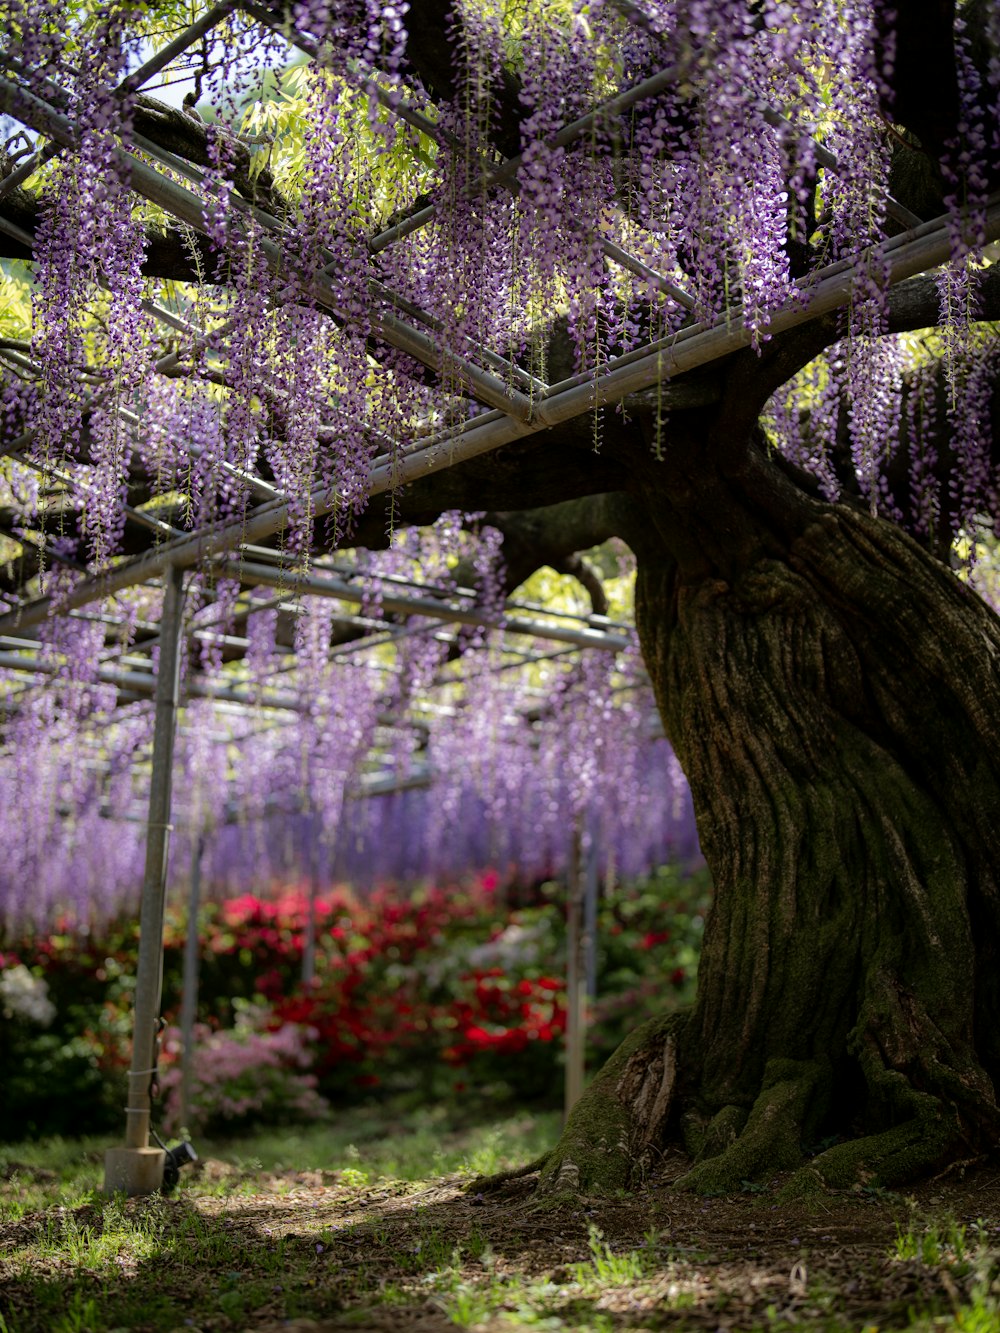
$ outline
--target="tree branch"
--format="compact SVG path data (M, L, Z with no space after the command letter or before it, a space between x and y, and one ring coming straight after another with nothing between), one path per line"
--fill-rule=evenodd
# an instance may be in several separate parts
M606 617L609 609L609 603L599 573L580 553L574 553L554 563L549 562L556 573L567 575L576 579L589 595L593 614Z
M837 311L778 335L765 345L760 355L748 349L735 353L717 368L724 377L724 387L720 397L720 412L735 430L746 432L756 421L770 396L813 359L845 335L843 312ZM936 327L942 322L937 288L933 276L923 275L895 285L889 292L887 333L894 334ZM1000 267L994 266L980 272L978 286L980 318L984 321L1000 321Z
M893 95L882 107L888 119L904 126L917 136L924 151L937 162L943 154L947 143L954 134L960 111L954 47L954 0L908 0L907 5L898 7L892 42L894 50L890 81ZM888 34L885 7L877 7L884 49Z

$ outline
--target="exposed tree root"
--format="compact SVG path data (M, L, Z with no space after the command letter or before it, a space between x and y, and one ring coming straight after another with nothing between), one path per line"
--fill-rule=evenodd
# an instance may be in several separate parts
M829 1075L818 1063L787 1060L771 1060L766 1067L763 1088L740 1134L713 1156L719 1129L719 1115L710 1124L701 1160L677 1183L677 1187L703 1193L723 1193L738 1189L743 1181L756 1179L767 1173L790 1169L801 1164L803 1132L818 1101L826 1091ZM728 1113L727 1121L732 1124L734 1108L726 1107L721 1115Z
M800 1197L821 1187L846 1188L859 1184L875 1187L889 1187L910 1181L940 1162L943 1154L957 1141L954 1132L946 1132L939 1110L877 1134L840 1144L821 1154L795 1174L781 1192L780 1198L789 1199ZM936 1107L936 1099L928 1098L928 1103Z
M790 1198L814 1191L817 1187L848 1188L859 1184L887 1188L906 1182L939 1167L961 1148L964 1138L958 1115L941 1098L917 1090L898 1070L869 1069L869 1088L891 1108L897 1121L885 1130L837 1145L820 1154L790 1180L783 1191L783 1196Z
M673 1015L654 1019L641 1026L618 1049L580 1099L569 1118L561 1139L542 1169L538 1190L547 1194L600 1192L605 1193L626 1188L648 1170L663 1141L676 1083L678 1036L687 1016Z
M509 1169L487 1176L475 1178L464 1187L466 1193L474 1194L495 1192L509 1182L521 1179L542 1169L550 1157L552 1152L545 1152L525 1165L518 1168Z
M910 1111L908 1118L886 1130L836 1145L803 1164L802 1141L810 1137L810 1111L825 1100L827 1076L821 1066L777 1059L768 1063L763 1089L741 1133L718 1154L705 1156L676 1184L678 1188L709 1194L733 1192L748 1180L755 1180L798 1167L778 1197L790 1200L826 1187L846 1189L859 1184L886 1187L906 1182L940 1164L960 1141L958 1122L936 1097L914 1090L897 1071L881 1071L880 1083L893 1087L895 1104Z
M858 1185L893 1186L939 1168L972 1140L957 1100L917 1089L905 1074L885 1065L883 1051L870 1032L855 1041L871 1107L876 1108L878 1131L835 1146L806 1162L802 1144L814 1141L831 1100L831 1071L826 1062L771 1059L765 1067L761 1090L750 1110L732 1102L707 1119L683 1105L698 1083L689 1069L682 1095L678 1073L678 1047L687 1020L684 1014L648 1021L621 1046L578 1103L555 1150L525 1168L493 1179L497 1184L540 1169L539 1192L550 1200L624 1190L643 1177L666 1141L668 1122L680 1127L695 1164L675 1187L704 1194L731 1193L750 1181L765 1180L780 1172L794 1171L779 1197L791 1199L829 1187L843 1189ZM976 1070L959 1073L946 1071L945 1089L967 1091L977 1086ZM992 1099L984 1098L983 1108L988 1120L993 1109ZM474 1188L496 1187L479 1181Z

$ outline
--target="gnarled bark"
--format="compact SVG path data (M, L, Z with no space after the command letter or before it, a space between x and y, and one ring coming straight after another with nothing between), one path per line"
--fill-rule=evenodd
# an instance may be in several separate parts
M1000 622L979 599L896 527L867 513L806 498L761 455L749 455L735 478L690 470L682 508L677 475L639 517L637 619L664 724L691 784L702 845L716 883L716 898L706 929L696 1006L676 1034L676 1068L666 1135L683 1139L696 1161L683 1184L711 1193L798 1167L789 1190L862 1181L892 1184L992 1147L1000 1124L994 1086L1000 1071L1000 883ZM542 1183L570 1178L566 1162L586 1161L579 1131L607 1099L604 1077L575 1114ZM623 1182L638 1156L624 1147L616 1168L605 1160L589 1180ZM833 1139L835 1145L810 1158L809 1147ZM683 442L673 466L684 472Z
M540 1186L544 1191L603 1192L621 1189L653 1165L664 1140L677 1092L678 1048L686 1017L675 1015L648 1021L629 1036L616 1051L572 1111L559 1145L546 1159L541 1173Z

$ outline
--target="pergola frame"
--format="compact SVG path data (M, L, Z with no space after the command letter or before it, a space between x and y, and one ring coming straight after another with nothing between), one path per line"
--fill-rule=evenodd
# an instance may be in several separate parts
M402 456L375 458L367 493L376 495L556 425L710 363L751 344L752 337L733 308L708 325L696 324L614 359L592 374L578 375L547 387L534 379L531 399L468 361L442 349L422 330L392 316L378 317L372 331L434 372L455 374L477 401L494 409L463 427L403 449ZM808 296L772 314L767 328L773 335L846 306L859 273L879 260L886 265L889 286L946 262L951 252L950 213L924 223L890 197L887 212L908 229L849 261L840 261L810 275L802 285ZM288 520L289 502L262 478L246 477L254 491L272 494L241 522L183 536L176 534L155 552L83 581L59 606L70 611L175 566L186 568L279 533ZM311 56L316 45L264 6L248 0L223 0L122 82L121 92L135 91L231 13L240 9ZM121 147L116 151L134 190L195 231L205 230L201 200ZM0 109L14 115L51 140L52 151L71 151L77 146L73 127L57 108L7 79L0 79ZM684 75L685 66L676 64L614 97L564 127L545 142L563 148L598 124L653 96ZM262 243L270 265L282 267L282 223L237 195L233 205L254 217L270 234ZM686 291L614 246L610 257L690 309L692 302ZM361 86L432 138L445 141L434 121L392 98L377 82L366 78ZM28 628L50 613L51 601L43 597L0 617L0 631ZM369 241L373 253L430 221L436 210L428 205ZM142 136L133 136L137 147L195 182L204 178L201 170ZM495 167L485 164L478 189L499 183L516 192L517 157ZM337 303L325 269L315 274L310 295L336 317ZM986 214L986 242L1000 238L1000 196L992 196ZM310 511L318 518L338 503L323 486L310 495ZM24 180L39 162L37 154L0 186ZM373 295L402 306L403 300L379 284ZM837 170L836 158L816 144L817 160ZM187 331L171 313L153 307L152 313ZM19 455L28 441L21 437L3 449ZM174 352L155 364L163 372L179 356ZM641 22L641 11L623 2L628 18ZM768 119L788 124L773 108L764 109ZM436 322L422 310L413 313L426 324ZM133 521L156 523L131 512ZM18 239L29 245L33 239L23 232ZM519 369L511 363L501 362L506 371Z
M132 507L127 520L148 527L160 544L108 568L86 571L69 592L31 596L0 615L0 668L35 674L53 672L24 637L53 615L73 615L128 588L159 581L165 592L160 630L142 646L159 645L159 672L103 663L97 676L140 697L154 693L156 714L141 925L141 946L125 1147L108 1154L106 1186L136 1193L159 1187L164 1154L149 1147L149 1092L158 1008L163 904L185 571L199 569L250 587L274 588L280 597L321 596L353 607L366 600L361 588L313 559L290 571L256 546L287 526L293 502L266 479L228 466L260 501L239 519L186 533ZM486 410L464 425L405 442L388 440L370 468L368 494L374 496L487 453L719 360L753 342L738 308L637 348L591 371L549 385L488 348L470 342L463 354L441 345L436 318L377 283L370 284L372 300L384 309L372 317L372 334L462 389ZM769 314L768 331L774 335L847 306L862 271L878 265L891 286L947 262L951 253L953 219L949 213L924 222L890 198L886 211L906 229L853 258L816 271L801 283L800 298ZM179 174L196 184L205 178L199 168L140 134L114 151L135 192L193 231L205 231L202 200L171 176ZM17 65L3 59L9 77L0 78L0 111L14 116L49 141L0 182L0 201L50 158L77 149L77 133L62 109L60 88L50 83L45 99L19 83ZM309 36L292 30L278 11L253 0L222 0L125 79L119 92L134 93L237 9L312 56L318 53ZM597 617L530 619L514 614L503 619L506 630L568 647L618 651L630 643L621 628ZM485 628L496 622L458 595L406 595L383 581L383 611L428 619L432 633L451 623ZM686 65L672 65L567 124L546 142L561 148L683 77ZM303 703L295 691L256 691L191 680L186 692L254 710L298 711ZM601 240L603 254L688 312L695 304L684 288L608 239ZM234 194L232 202L261 228L261 246L272 269L284 268L287 228L273 215ZM361 69L357 87L392 107L394 114L442 144L447 141L435 123ZM434 205L418 208L369 240L375 254L434 219ZM497 165L484 159L474 192L500 185L516 194L519 156ZM329 264L311 275L308 294L318 308L342 320ZM191 340L189 352L207 337L171 312L147 302L148 312ZM319 484L308 495L309 511L316 519L332 511L339 497ZM0 359L20 373L32 374L33 365L22 349L0 345ZM1000 195L992 196L985 212L987 243L1000 238ZM31 436L0 443L3 454L22 459ZM351 617L358 631L393 634L394 626ZM0 217L0 227L30 249L33 237ZM179 364L181 352L170 352L153 366L165 375ZM831 153L814 144L818 162L832 171L839 168ZM79 484L67 474L47 467L51 479L70 488ZM633 21L642 21L641 11L622 0L619 5ZM764 108L770 123L788 127L778 111Z

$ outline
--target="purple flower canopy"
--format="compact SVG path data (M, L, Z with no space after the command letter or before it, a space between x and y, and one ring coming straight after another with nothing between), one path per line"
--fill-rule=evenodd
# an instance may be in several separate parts
M283 658L275 639L280 617L269 607L246 614L245 687L235 687L221 655L235 625L219 621L220 606L237 615L238 599L217 586L215 599L193 614L189 636L202 660L185 662L182 692L188 691L176 743L171 880L180 890L189 876L192 851L200 839L205 889L214 893L258 891L290 881L348 879L361 891L388 878L409 882L494 868L530 880L565 872L573 829L596 841L621 874L636 875L667 859L693 860L698 852L687 785L667 742L659 737L652 700L634 647L528 653L514 617L465 646L457 671L449 672L448 656L459 637L428 617L395 642L346 641L347 653L331 652L331 601L316 598L298 609L288 687L274 686ZM43 928L62 913L83 924L135 908L141 881L153 716L146 703L122 707L99 678L79 672L72 681L63 665L43 689L25 692L10 723L9 746L0 769L0 799L21 817L0 869L0 924ZM382 584L375 580L364 610L371 619ZM429 563L443 535L434 531L422 550ZM379 562L402 568L397 549ZM470 537L455 527L449 535L468 546ZM567 631L553 616L548 632ZM59 661L76 661L65 647Z
M690 813L676 761L656 732L629 628L509 606L495 531L472 516L447 515L434 528L406 531L406 483L588 412L598 450L606 406L656 386L654 452L670 448L669 378L834 308L844 309L843 339L774 394L767 417L771 445L837 495L847 470L872 510L894 514L894 466L906 454L913 530L933 536L945 503L969 533L997 505L987 437L997 346L976 322L982 248L1000 233L984 165L999 152L1000 68L979 69L962 24L955 29L962 131L942 162L949 213L923 223L892 199L885 109L894 43L891 13L877 0L641 0L636 5L575 0L498 10L456 3L442 73L415 75L422 9L380 0L215 5L178 38L138 4L66 11L53 0L12 0L0 48L0 107L10 128L0 223L29 261L10 264L0 352L0 503L10 518L0 610L3 721L0 800L18 815L0 872L0 911L8 922L111 912L137 892L164 570L189 568L175 808L178 827L209 831L216 876L324 865L329 873L446 874L487 859L539 875L562 864L568 828L586 824L637 871L674 847L690 850ZM933 266L944 318L935 348L888 331L889 284ZM940 413L948 413L962 485L943 497L930 441ZM393 545L376 556L354 541L372 496L387 493ZM158 75L189 81L186 113L156 102ZM511 68L517 71L517 142L502 136ZM945 358L947 401L932 393L927 357ZM357 792L376 783L414 790L361 802ZM33 206L4 214L24 183Z

